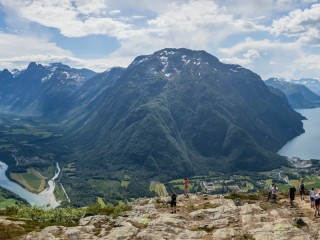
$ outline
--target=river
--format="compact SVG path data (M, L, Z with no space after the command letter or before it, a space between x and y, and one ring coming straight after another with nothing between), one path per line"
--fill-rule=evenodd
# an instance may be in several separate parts
M295 111L300 113L309 120L303 120L303 126L306 132L302 134L291 140L278 151L278 154L289 157L298 157L305 160L314 159L320 159L320 129L319 125L320 121L320 108L316 108L312 109L300 109Z
M58 203L53 193L54 192L55 184L55 180L58 176L60 172L60 168L58 163L56 164L57 170L54 176L51 180L48 181L48 185L49 185L45 190L38 194L35 194L30 192L18 184L10 180L5 174L8 168L8 165L0 161L0 186L16 194L27 201L28 202L33 206L40 206L52 208L59 206L59 201Z

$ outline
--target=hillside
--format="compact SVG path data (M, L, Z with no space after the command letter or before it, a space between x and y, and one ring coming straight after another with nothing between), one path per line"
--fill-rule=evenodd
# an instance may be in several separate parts
M311 108L320 107L320 96L313 92L309 88L304 85L303 85L301 81L295 81L289 82L282 79L271 78L265 81L265 83L269 86L276 88L282 91L286 96L289 102L289 103L292 107L297 109L302 108ZM304 83L308 83L309 82L303 81Z
M233 171L244 170L259 171L276 168L285 163L284 159L274 153L289 140L303 132L301 116L291 109L287 102L281 97L271 92L258 75L237 65L223 64L215 57L203 51L194 51L186 49L164 49L150 55L137 57L112 85L100 93L102 97L96 99L89 111L74 111L73 117L64 123L71 127L65 140L75 153L67 160L75 163L76 169L75 179L61 178L73 190L82 181L81 188L90 191L89 186L82 180L95 178L98 183L106 179L121 182L126 174L131 178L129 189L147 187L149 181L141 183L141 179L160 179L165 180L198 174L205 174L211 171Z
M257 240L286 239L302 240L309 239L320 239L319 231L320 221L318 217L314 217L314 211L310 209L309 202L296 199L294 208L290 208L288 197L284 192L280 194L279 203L275 204L265 201L266 197L260 194L241 194L233 196L203 195L190 195L188 199L182 195L178 195L177 214L171 214L169 207L166 203L170 197L137 199L129 204L133 208L126 212L120 213L120 216L114 218L110 216L100 215L88 216L80 219L79 223L73 226L52 226L44 228L40 228L36 231L14 238L21 240L37 240L48 239L52 240L65 239L97 240L102 239L130 239L134 240L155 239L212 239L216 240L239 239L253 239ZM13 239L8 235L27 227L24 223L25 219L17 221L10 221L4 217L0 217L0 228L8 232L1 231L0 239ZM2 238L6 232L9 238ZM232 199L239 196L238 200Z

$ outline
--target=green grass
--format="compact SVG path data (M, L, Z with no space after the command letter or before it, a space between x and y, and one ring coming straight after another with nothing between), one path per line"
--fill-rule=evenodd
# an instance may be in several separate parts
M159 196L168 196L168 193L165 186L166 185L156 182L152 183L150 185L150 191L156 192L155 193Z
M0 196L0 208L6 208L8 206L15 204L16 200L12 199L7 199L2 196Z
M319 188L320 186L320 179L316 176L312 176L306 176L304 180L304 181L306 188L310 190L312 188ZM278 188L280 191L289 190L290 186L289 184L282 184L278 186ZM293 185L298 189L301 181L299 178L299 180L295 179L291 179L290 182Z
M300 183L300 180L290 180L290 183L296 187L298 187Z
M179 184L184 184L184 179L178 179L174 180L171 180L170 183L174 185L177 184L181 185Z
M29 185L35 189L38 189L40 187L41 181L41 177L40 179L38 175L35 175L35 173L30 171L29 171L26 173L22 174L24 178L28 183Z
M246 191L254 189L254 185L251 183L247 181L244 183L246 183L246 187L241 190L248 190Z
M279 185L277 186L279 191L285 191L289 190L290 186L291 185L285 184L281 184L283 185Z
M105 202L104 201L101 197L97 197L97 201L101 208L105 208L106 206Z
M69 201L68 200L60 184L61 184L60 182L56 182L54 190L54 196L55 196L57 201L65 202Z
M56 168L55 163L54 165L50 165L48 168L44 169L37 169L38 172L42 175L50 179L51 178L54 176Z
M213 187L217 189L218 188L222 188L222 184L215 183L214 182Z
M175 179L177 180L172 180L168 183L170 183L174 186L172 187L179 188L180 190L184 190L185 189L184 180L185 179ZM189 178L189 184L188 188L190 192L193 189L194 185L194 184Z
M121 182L121 187L123 187L127 188L130 182L131 181L127 181L123 180Z
M268 179L266 180L266 184L267 188L269 185L270 187L273 182L273 180L272 179Z
M16 181L21 185L28 189L29 191L34 192L40 192L44 190L46 183L45 178L41 177L38 172L32 168L29 169L28 168L26 173L10 173L10 177Z

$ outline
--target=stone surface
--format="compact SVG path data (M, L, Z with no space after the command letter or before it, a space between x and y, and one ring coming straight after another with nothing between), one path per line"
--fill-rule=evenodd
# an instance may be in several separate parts
M171 210L166 202L169 198L153 199L140 199L131 203L133 209L122 216L115 218L104 216L91 216L80 219L79 226L71 227L64 227L54 226L43 229L39 232L33 232L19 238L21 240L76 240L101 240L147 240L176 239L233 240L245 239L268 240L297 240L320 239L320 218L315 218L313 210L310 207L308 202L300 201L296 201L296 208L290 208L288 200L279 198L279 204L266 203L265 200L247 201L243 200L241 206L236 206L233 200L224 199L220 196L207 195L204 200L203 195L190 194L189 197L178 196L177 214L171 214ZM0 223L10 224L10 221L0 217ZM303 226L296 224L297 220L304 222ZM23 224L22 220L16 224Z

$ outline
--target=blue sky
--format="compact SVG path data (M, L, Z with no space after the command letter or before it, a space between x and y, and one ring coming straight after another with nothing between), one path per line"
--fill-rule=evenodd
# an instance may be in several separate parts
M160 0L0 0L0 69L25 68L30 61L46 64L53 62L62 62L73 67L84 67L99 71L103 71L114 66L121 66L126 67L138 55L150 54L160 49L170 47L179 48L183 47L198 50L204 50L217 57L223 62L239 64L257 73L264 79L271 77L283 77L289 79L295 79L307 77L320 79L320 4L318 0Z

